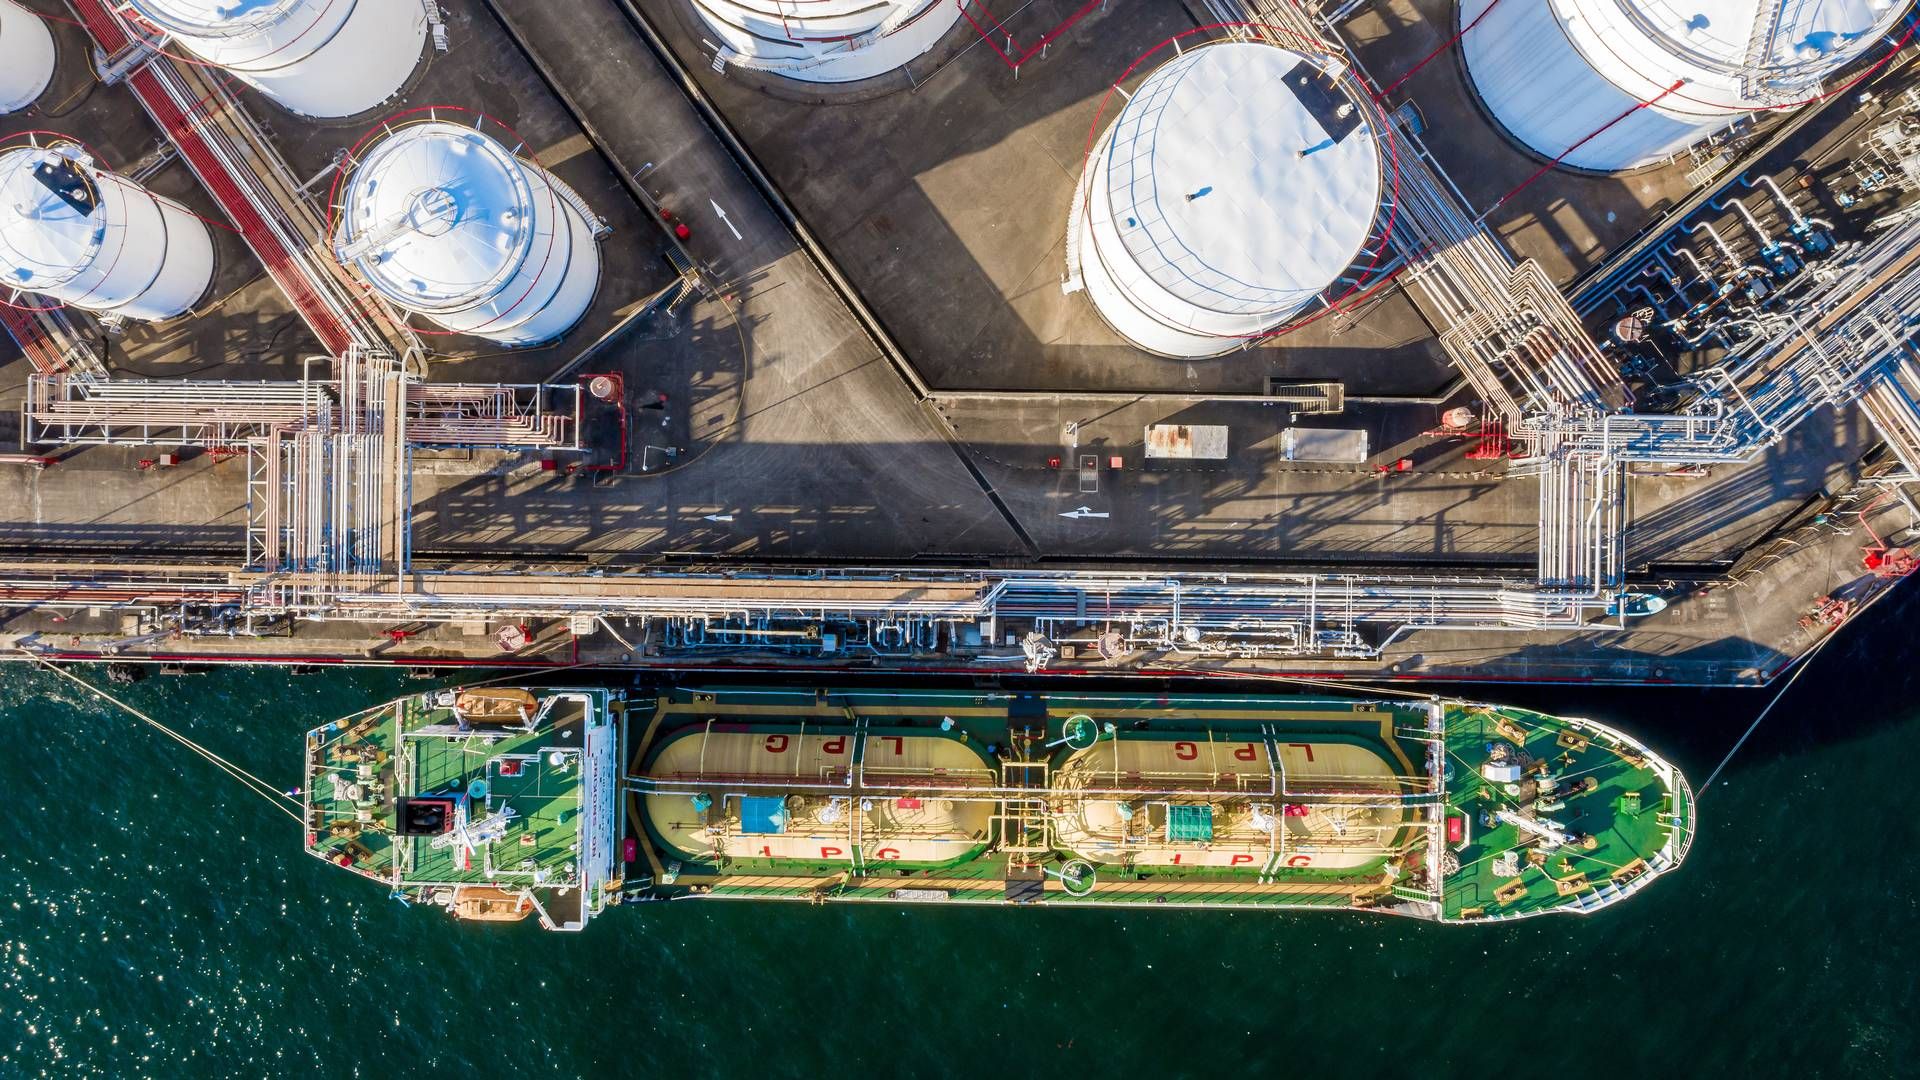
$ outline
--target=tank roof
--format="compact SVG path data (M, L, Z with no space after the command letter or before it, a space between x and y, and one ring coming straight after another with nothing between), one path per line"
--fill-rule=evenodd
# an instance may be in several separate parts
M1115 225L1128 252L1158 285L1198 307L1220 311L1292 310L1334 281L1361 250L1380 205L1381 156L1362 109L1337 89L1314 58L1265 44L1233 43L1195 49L1156 70L1133 95L1113 126L1108 184Z
M305 4L309 0L128 0L129 5L142 17L168 30L199 35L237 34L276 20Z
M0 154L0 270L10 287L31 290L45 288L68 280L90 263L104 235L104 214L84 211L35 175L36 167L69 165L91 180L93 171L79 153L36 147L15 147ZM97 200L97 191L87 197Z
M398 129L368 148L348 179L341 203L337 250L369 283L404 306L419 310L460 307L492 294L526 261L534 236L533 194L521 163L496 141L471 127L432 120Z
M1901 5L1888 0L1685 0L1684 4L1661 0L1556 0L1556 6L1573 16L1598 7L1616 8L1682 59L1729 70L1748 67L1749 51L1764 9L1778 9L1770 46L1755 67L1782 67L1796 65L1844 51L1860 39L1871 37L1887 24Z

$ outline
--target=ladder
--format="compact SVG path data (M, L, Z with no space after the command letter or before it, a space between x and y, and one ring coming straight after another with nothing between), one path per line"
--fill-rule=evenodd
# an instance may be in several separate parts
M1001 765L1001 784L1010 793L1001 800L992 820L999 830L999 851L1009 856L1010 867L1032 868L1052 855L1054 850L1051 815L1046 800L1049 767L1046 761L1007 761Z

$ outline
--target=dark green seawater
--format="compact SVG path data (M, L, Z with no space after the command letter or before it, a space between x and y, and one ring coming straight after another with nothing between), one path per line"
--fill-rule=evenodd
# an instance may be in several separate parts
M583 935L455 924L436 911L403 909L374 886L303 855L297 825L178 747L49 674L10 664L0 675L7 738L0 756L0 1076L486 1076L1387 1075L1915 1075L1920 1004L1920 886L1912 796L1920 781L1920 641L1909 633L1920 598L1911 586L1874 609L1824 652L1702 804L1703 830L1685 867L1629 902L1590 919L1548 918L1513 926L1451 927L1352 915L831 907L689 902L616 908ZM152 678L126 691L131 700L276 783L292 784L307 726L417 686L390 673L237 671L192 678ZM1491 687L1465 692L1599 719L1639 732L1700 782L1772 693Z

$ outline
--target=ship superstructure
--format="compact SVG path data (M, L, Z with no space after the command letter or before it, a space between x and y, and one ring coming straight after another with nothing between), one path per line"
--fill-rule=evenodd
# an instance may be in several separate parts
M399 899L443 905L458 917L482 921L515 921L535 915L548 930L579 930L617 894L617 695L602 689L541 691L483 689L414 695L309 731L306 748L305 811L309 852L386 885Z
M385 882L408 900L436 902L467 918L520 918L537 910L549 927L575 929L605 902L685 898L1368 909L1453 923L1596 911L1629 896L1682 861L1693 836L1693 794L1677 770L1632 738L1589 721L1461 701L1286 696L676 688L629 704L604 691L505 692L535 721L461 727L450 692L405 699L321 729L309 736L310 848ZM551 759L569 743L557 716L602 749L624 715L623 750ZM603 808L618 789L625 821ZM619 848L624 869L598 857ZM419 767L421 757L464 767Z

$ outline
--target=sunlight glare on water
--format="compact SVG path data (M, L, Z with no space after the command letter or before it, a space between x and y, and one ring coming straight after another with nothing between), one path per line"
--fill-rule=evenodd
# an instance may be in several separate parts
M1452 1076L1530 1058L1526 1043L1556 1029L1571 1038L1543 1064L1590 1073L1895 1075L1915 1059L1917 875L1901 801L1920 753L1920 644L1900 630L1920 609L1910 588L1875 608L1823 655L1703 802L1701 835L1682 871L1595 918L1549 918L1508 926L1452 927L1334 913L952 909L683 902L614 909L581 935L550 934L533 925L468 926L388 900L379 887L303 855L296 825L197 757L49 673L11 664L0 675L12 751L0 759L0 1076L374 1076L467 1070L514 1076L649 1075L868 1076L1095 1073L1366 1076L1414 1066ZM135 704L279 786L294 783L307 727L420 686L388 671L226 671L115 688ZM1598 719L1636 732L1703 779L1772 692L1473 687L1450 690Z

